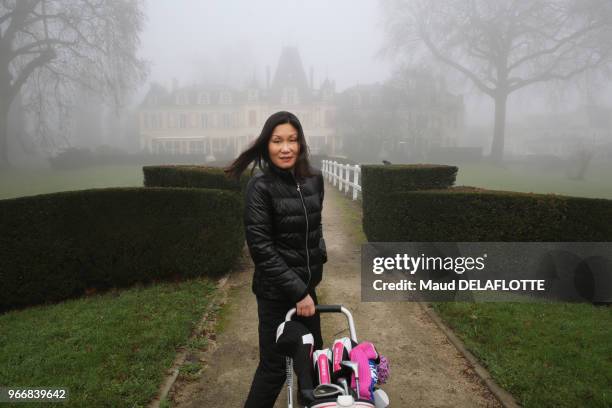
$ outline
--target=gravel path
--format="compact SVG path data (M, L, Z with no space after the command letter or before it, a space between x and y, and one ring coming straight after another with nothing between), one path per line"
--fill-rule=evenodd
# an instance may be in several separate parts
M347 198L327 184L323 215L323 225L329 260L324 267L324 276L318 291L322 303L341 303L353 313L359 340L372 341L381 353L389 358L391 369L390 383L383 387L389 395L392 407L499 407L499 403L482 383L469 364L416 303L400 302L360 303L360 249L355 236L355 227L345 215ZM222 333L218 335L214 349L209 354L201 379L190 383L178 383L172 393L175 403L173 407L187 408L214 407L243 407L257 363L257 315L255 298L251 291L252 263L245 261L240 273L233 274L225 288L229 292ZM335 338L347 335L346 322L343 316L323 315L323 335L327 345ZM286 388L283 389L275 407L286 407ZM356 209L355 203L349 203L349 208Z

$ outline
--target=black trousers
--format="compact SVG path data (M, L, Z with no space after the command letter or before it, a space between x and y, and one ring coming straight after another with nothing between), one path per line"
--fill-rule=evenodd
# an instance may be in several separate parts
M272 408L286 380L286 358L278 353L275 348L276 332L279 325L284 321L287 311L295 306L295 304L267 300L258 298L259 336L259 361L245 406L245 408ZM323 343L322 339L319 314L310 317L294 316L294 320L302 322L307 327L314 337L314 350L321 349ZM310 294L315 304L318 304L316 294L314 290ZM298 387L294 380L294 390Z

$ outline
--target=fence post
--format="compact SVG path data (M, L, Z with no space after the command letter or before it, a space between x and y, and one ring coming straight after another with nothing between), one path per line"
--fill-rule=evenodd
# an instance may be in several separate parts
M323 178L325 179L327 175L326 168L326 160L322 160L322 168Z
M346 175L345 173L346 179L345 177L346 183L345 190L345 194L349 192L350 188L350 174L352 167L350 164L347 164L346 167Z
M343 164L339 164L339 170L338 174L339 186L338 184L339 191L342 191L343 187L343 176L344 166Z
M353 181L353 200L356 200L358 195L357 186L359 182L360 165L355 165L355 169Z
M334 187L337 186L337 178L336 174L338 169L338 163L335 161L333 161L333 185Z
M329 182L331 180L329 172L330 172L330 163L327 159L326 162L326 177Z

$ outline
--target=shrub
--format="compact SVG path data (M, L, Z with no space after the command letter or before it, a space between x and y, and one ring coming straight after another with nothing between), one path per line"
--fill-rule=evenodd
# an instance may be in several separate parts
M217 276L227 272L239 257L244 243L241 196L235 192L209 189L165 188L110 188L66 192L5 200L0 201L0 279L0 311L23 306L57 301L81 295L87 291L127 286L140 282L192 277L202 275Z
M377 204L376 213L364 214L364 226L369 241L394 242L412 241L419 242L472 242L476 241L575 242L604 242L612 240L612 200L582 198L551 195L496 191L468 188L454 188L445 190L413 191L391 193Z
M239 182L226 177L222 167L215 167L188 165L167 165L165 166L147 166L143 167L145 187L178 187L201 188L210 188L237 191L244 191L249 178L246 171Z

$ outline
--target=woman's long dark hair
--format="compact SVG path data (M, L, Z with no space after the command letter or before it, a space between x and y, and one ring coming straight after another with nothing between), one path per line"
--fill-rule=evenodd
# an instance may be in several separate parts
M313 175L310 168L308 147L306 142L301 124L295 115L286 111L282 111L272 114L266 121L259 137L228 166L224 170L228 176L238 180L246 168L252 163L251 175L257 166L262 170L272 165L268 151L268 143L276 126L283 124L290 124L298 131L299 154L294 167L294 173L296 178L303 179Z

